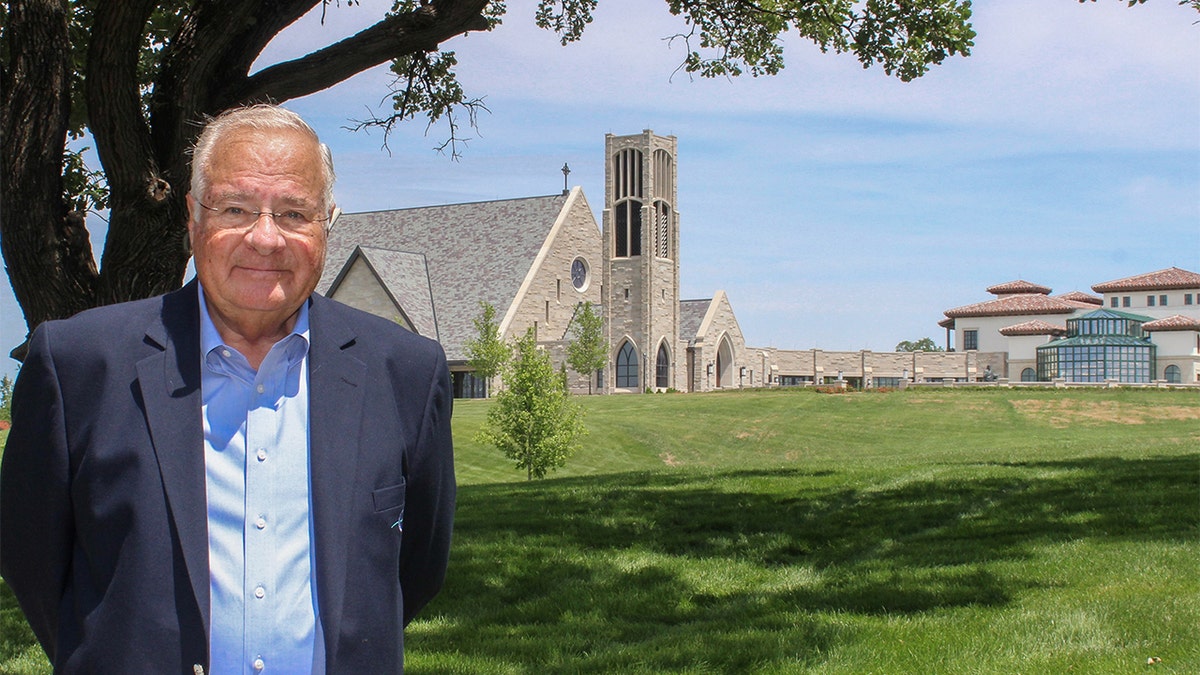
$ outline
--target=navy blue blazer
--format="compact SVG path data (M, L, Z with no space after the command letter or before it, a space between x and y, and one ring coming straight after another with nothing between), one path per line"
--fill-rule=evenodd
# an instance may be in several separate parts
M209 579L197 289L194 283L162 297L90 310L64 321L47 322L35 330L14 390L13 421L0 470L0 568L57 672L134 673L208 673ZM439 344L404 330L399 325L315 295L310 299L310 456L318 595L329 673L395 673L403 670L403 627L441 588L448 559L455 495L450 424L452 393L446 361ZM391 527L403 513L403 532Z

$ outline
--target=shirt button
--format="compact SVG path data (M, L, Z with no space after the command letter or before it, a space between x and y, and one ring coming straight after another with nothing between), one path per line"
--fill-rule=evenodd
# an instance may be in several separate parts
M266 519L260 515L255 522L256 527L261 530L266 527Z
M256 658L253 663L253 667L255 671L260 671L264 670L265 666L265 661L261 658Z
M265 448L258 448L256 455L258 461L263 462L267 457L267 453Z
M227 349L223 349L221 353L222 353L223 356L227 358L231 357L231 351Z
M256 391L260 394L264 393L265 391L265 385L263 384L258 384L256 388Z
M260 586L254 590L254 594L256 598L261 599L265 597L265 589Z

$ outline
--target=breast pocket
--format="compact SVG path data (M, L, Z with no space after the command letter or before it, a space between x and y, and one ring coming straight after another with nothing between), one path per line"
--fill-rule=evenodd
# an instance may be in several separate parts
M375 489L372 494L375 511L386 522L387 526L399 532L403 532L403 522L406 485L402 483L397 485Z

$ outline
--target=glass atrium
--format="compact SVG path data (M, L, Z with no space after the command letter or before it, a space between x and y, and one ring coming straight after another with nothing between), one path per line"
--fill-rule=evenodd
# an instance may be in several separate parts
M1101 382L1109 380L1131 383L1150 383L1156 371L1156 346L1143 334L1142 325L1151 318L1113 310L1101 309L1067 321L1067 337L1037 347L1037 376L1040 381L1049 381L1059 378L1074 382Z

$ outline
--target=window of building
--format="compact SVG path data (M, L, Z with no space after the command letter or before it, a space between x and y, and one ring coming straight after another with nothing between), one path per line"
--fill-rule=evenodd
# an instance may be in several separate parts
M1155 296L1153 295L1148 295L1147 298L1147 306L1150 307L1154 307L1155 305Z
M457 371L452 373L452 378L453 396L456 398L487 398L487 393L486 380L476 376L474 372L467 372Z
M634 199L628 199L619 203L615 207L615 257L633 257L641 255L642 225L642 203Z
M654 202L655 222L655 240L654 245L656 258L671 258L670 245L671 219L671 206L662 200Z
M895 377L876 377L873 381L873 386L876 388L899 388L901 380L901 378Z
M1110 306L1113 308L1117 308L1119 305L1119 299L1115 296L1111 298L1110 299Z
M1168 306L1168 296L1165 294L1159 296L1159 306Z
M664 389L670 386L669 380L670 370L669 355L665 343L659 347L656 359L656 387Z
M637 149L626 149L616 153L613 157L613 194L614 256L619 257L641 256L642 226L643 170L643 154Z
M780 375L782 376L778 376L778 382L780 386L802 386L812 382L812 378L808 376Z
M963 331L963 350L978 350L978 329L968 329Z
M1169 383L1181 383L1181 369L1176 365L1169 365L1164 370L1164 379Z
M1184 305L1193 305L1193 294L1188 293L1184 295Z
M1130 296L1124 296L1122 299L1122 306L1126 308L1131 307L1131 300Z
M1026 367L1021 371L1020 378L1022 382L1033 382L1037 381L1036 369Z
M636 352L629 341L625 341L619 351L616 364L616 387L621 388L630 388L635 389L639 387L638 368L638 361Z

